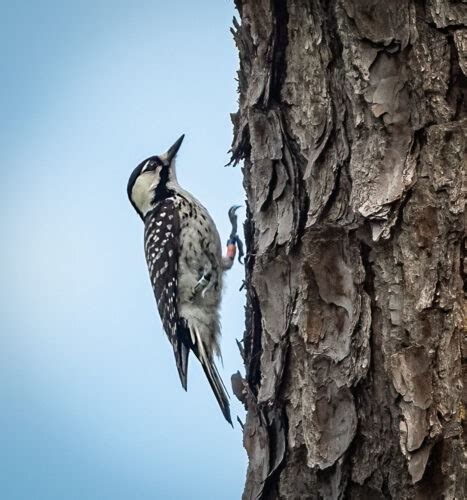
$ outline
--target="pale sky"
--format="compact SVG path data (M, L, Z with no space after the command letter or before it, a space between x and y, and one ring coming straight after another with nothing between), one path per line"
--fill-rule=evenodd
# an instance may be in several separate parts
M3 3L0 36L2 61L0 157L1 161L0 340L0 495L3 500L129 500L182 499L225 500L240 499L247 465L239 425L232 429L225 422L197 361L191 358L187 394L181 388L169 342L162 331L144 260L142 223L126 199L126 184L131 171L142 159L165 151L183 132L186 136L176 162L180 183L195 194L211 212L225 243L229 232L227 208L244 200L240 168L225 167L232 136L229 113L236 111L236 84L237 54L229 29L234 12L232 2L96 1L63 2L48 0ZM231 373L243 368L235 342L244 332L244 293L239 291L244 269L237 263L227 277L222 312L224 368L218 366L229 389ZM240 403L232 396L232 416L244 415Z

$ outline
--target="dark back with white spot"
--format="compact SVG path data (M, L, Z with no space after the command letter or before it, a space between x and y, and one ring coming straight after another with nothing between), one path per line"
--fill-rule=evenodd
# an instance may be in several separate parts
M155 208L148 213L145 219L145 231L144 236L146 261L149 269L150 278L164 329L174 349L177 366L183 386L186 386L187 362L189 347L189 336L180 321L177 305L178 268L180 223L177 210L173 198L167 198L156 204Z

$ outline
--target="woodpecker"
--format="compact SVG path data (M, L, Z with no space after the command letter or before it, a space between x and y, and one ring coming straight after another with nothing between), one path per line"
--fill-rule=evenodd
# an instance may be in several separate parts
M175 158L184 138L183 134L164 154L147 158L136 167L129 178L127 191L130 202L144 223L144 249L150 277L163 327L173 348L177 368L183 388L187 390L187 374L189 354L191 350L200 362L226 420L232 425L227 392L214 362L214 356L221 356L219 343L220 337L219 309L221 297L223 272L231 268L239 245L239 261L242 253L241 242L236 234L236 205L228 212L232 223L232 232L227 243L227 256L222 256L220 237L214 222L206 209L197 199L178 184L175 168Z

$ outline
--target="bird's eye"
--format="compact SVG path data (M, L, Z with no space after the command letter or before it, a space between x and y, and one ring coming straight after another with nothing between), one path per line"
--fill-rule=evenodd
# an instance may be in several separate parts
M152 160L149 160L144 166L142 170L142 172L153 171L157 166L156 162Z

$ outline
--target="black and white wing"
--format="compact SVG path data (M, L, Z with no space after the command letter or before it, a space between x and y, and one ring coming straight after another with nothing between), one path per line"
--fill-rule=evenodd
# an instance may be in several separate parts
M182 385L186 391L187 385L187 379L188 357L190 349L189 333L180 319L177 304L178 268L180 223L176 207L173 198L168 198L158 203L154 209L146 216L144 237L145 249L145 254L152 286L164 329L173 347L177 367Z

